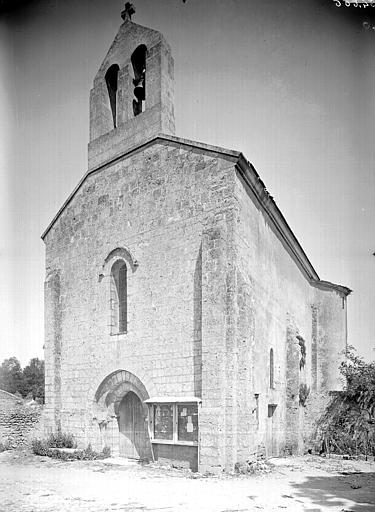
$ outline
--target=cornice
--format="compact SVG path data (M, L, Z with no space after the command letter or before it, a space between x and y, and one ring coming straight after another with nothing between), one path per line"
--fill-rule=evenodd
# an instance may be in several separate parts
M344 296L345 297L352 293L352 290L345 286L332 283L328 281L324 281L321 280L317 281L312 281L310 284L315 287L322 290L329 290L329 291L333 290L340 294L340 296Z
M319 277L288 224L275 202L273 198L268 192L264 184L252 164L246 160L243 154L241 154L237 163L237 169L247 185L251 190L262 210L267 217L283 243L287 247L305 276L310 281L318 281Z
M310 284L318 289L337 292L342 296L346 296L350 294L351 290L344 286L321 280L318 275L281 212L277 206L273 198L268 192L263 182L250 162L249 163L241 152L236 167L245 183L251 190L258 204L266 216L280 239Z

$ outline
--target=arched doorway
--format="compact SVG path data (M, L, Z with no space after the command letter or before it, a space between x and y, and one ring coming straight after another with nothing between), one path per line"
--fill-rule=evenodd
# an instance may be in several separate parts
M109 445L112 455L132 458L153 459L148 424L148 408L145 402L149 395L144 385L137 376L125 370L116 370L105 378L98 387L95 396L95 419L97 420L100 432L100 442L102 447Z
M136 393L129 391L122 399L119 405L118 411L119 443L119 451L120 456L131 458L144 459L149 456L149 441L147 429L146 417L144 408L139 398Z

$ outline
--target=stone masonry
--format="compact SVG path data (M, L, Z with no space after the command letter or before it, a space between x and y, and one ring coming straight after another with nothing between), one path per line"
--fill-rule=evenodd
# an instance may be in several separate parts
M21 448L26 446L30 446L32 439L42 434L43 430L43 422L42 420L43 406L32 402L28 403L23 399L0 389L0 444L7 448Z
M43 234L46 250L46 335L45 346L46 372L46 429L72 432L81 446L91 443L96 450L108 443L117 454L120 434L118 404L132 390L145 405L145 399L179 401L172 397L192 397L199 402L199 437L197 446L153 443L152 456L188 460L191 468L214 471L227 470L264 452L268 455L304 451L310 416L314 417L325 392L341 388L338 376L339 353L346 347L346 297L351 291L344 287L321 281L252 165L240 153L175 137L173 107L173 59L163 35L125 20L94 81L90 102L89 170ZM127 266L127 332L114 333L110 268L121 259ZM130 57L140 44L147 45L145 110L134 118L131 109L133 78ZM104 78L107 68L115 63L119 65L118 126L113 129ZM301 383L310 391L308 403L300 405ZM145 407L145 423L152 421ZM302 344L306 359L301 366ZM273 353L273 369L270 364L270 349Z

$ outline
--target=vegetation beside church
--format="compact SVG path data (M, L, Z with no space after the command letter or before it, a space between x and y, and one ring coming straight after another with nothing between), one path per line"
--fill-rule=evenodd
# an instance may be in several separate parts
M334 393L325 413L318 422L317 441L321 444L324 451L353 455L362 454L375 454L375 362L366 362L357 355L353 347L349 347L346 360L340 367L340 371L345 383L344 391Z
M12 357L3 361L0 367L0 389L13 394L18 394L25 398L29 397L33 399L44 403L44 361L37 358L32 358L27 366L23 370L17 357Z
M36 438L32 440L32 447L33 451L36 455L49 457L66 461L81 460L95 460L104 459L110 456L110 449L105 446L101 452L94 451L90 443L85 449L81 450L76 449L77 445L73 436L69 433L59 432L55 434L51 434L45 439L38 439Z

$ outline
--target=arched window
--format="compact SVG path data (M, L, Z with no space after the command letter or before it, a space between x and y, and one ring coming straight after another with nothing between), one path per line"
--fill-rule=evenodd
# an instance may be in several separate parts
M116 64L111 65L105 74L105 78L107 86L109 98L110 105L112 113L114 129L117 125L117 100L118 78L119 66Z
M269 363L269 370L270 388L273 389L274 389L274 355L272 347L270 350Z
M111 271L111 301L112 323L112 332L115 333L127 332L127 266L123 260L118 260L113 265Z
M144 103L146 95L146 59L147 47L142 44L136 48L131 57L131 59L134 75L133 83L134 85L134 95L136 99L133 99L133 108L134 116L138 115L144 111Z

